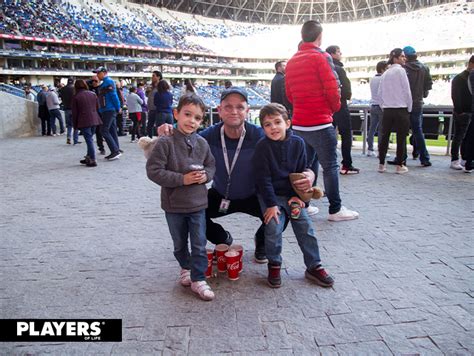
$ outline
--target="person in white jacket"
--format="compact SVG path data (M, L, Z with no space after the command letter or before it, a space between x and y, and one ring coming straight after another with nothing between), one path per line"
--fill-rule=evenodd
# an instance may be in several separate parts
M139 96L136 92L137 91L136 87L132 87L129 89L129 93L126 99L128 109L130 118L133 124L131 135L131 142L137 142L135 137L140 138L140 134L139 129L141 121L141 117L143 100Z
M396 162L397 164L396 173L401 174L408 172L408 169L405 164L406 140L410 125L409 114L412 109L412 98L408 78L405 70L402 66L406 60L405 54L401 48L395 48L390 52L388 64L391 66L382 74L378 93L383 113L381 125L381 134L380 141L378 145L379 153L379 167L378 171L381 173L386 172L385 159L388 148L390 135L392 128L396 133L397 148L396 153Z

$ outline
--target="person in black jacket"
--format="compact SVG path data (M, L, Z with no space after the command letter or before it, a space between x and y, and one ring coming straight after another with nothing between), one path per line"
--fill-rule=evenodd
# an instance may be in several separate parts
M285 86L285 75L286 61L279 61L275 63L275 67L276 73L271 83L271 93L270 95L272 103L278 103L284 106L287 110L289 114L289 117L291 117L292 105L288 100L286 95Z
M59 90L59 96L61 99L63 107L65 114L65 118L67 130L67 144L71 144L71 137L73 137L73 141L74 145L82 142L78 141L79 131L77 130L73 130L72 109L72 98L74 94L74 79L70 77L67 81L67 85L63 87Z
M350 113L348 109L347 100L350 100L352 95L351 88L351 84L343 67L343 63L341 62L342 54L338 46L332 45L327 48L326 52L330 54L334 63L336 72L339 78L341 93L341 109L333 115L333 125L338 128L341 139L342 166L339 173L345 175L350 174L358 174L360 170L352 165L351 149L352 145L352 130Z
M419 61L417 59L417 54L415 49L410 46L405 46L403 50L407 58L407 60L404 66L409 81L413 104L411 113L410 114L410 123L412 131L412 137L410 140L413 146L413 159L419 158L422 166L425 167L431 166L430 157L426 147L422 126L423 122L423 98L427 97L429 92L432 88L432 79L428 67Z
M457 170L463 170L459 157L459 149L461 152L461 158L465 160L466 147L464 139L472 117L472 96L469 87L468 80L470 72L474 69L474 56L471 56L466 69L453 78L451 88L451 95L453 103L454 135L451 148L451 168Z

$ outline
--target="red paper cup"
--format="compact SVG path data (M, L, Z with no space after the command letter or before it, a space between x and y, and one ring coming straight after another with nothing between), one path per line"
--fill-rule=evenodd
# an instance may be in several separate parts
M243 261L242 263L243 256L243 246L241 245L233 245L229 247L229 250L234 250L238 252L239 254L239 273L241 273L243 268Z
M227 268L226 267L226 260L225 253L229 250L229 246L225 244L217 244L215 248L216 255L217 261L217 266L218 272L226 272Z
M206 278L210 278L212 277L213 267L213 261L214 251L210 249L207 249L207 255L208 265L207 270L205 274Z
M239 256L239 252L235 250L229 250L229 251L225 253L226 263L227 267L227 271L229 280L238 280L239 278L239 261L240 257Z

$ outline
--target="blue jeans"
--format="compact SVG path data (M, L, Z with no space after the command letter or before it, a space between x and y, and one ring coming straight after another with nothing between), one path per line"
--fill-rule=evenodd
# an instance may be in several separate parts
M59 121L60 128L60 132L61 134L64 133L64 124L63 119L61 113L59 109L52 109L54 110L49 110L50 119L50 123L51 129L53 134L56 134L56 119L60 120Z
M377 129L378 136L377 134L379 141L381 136L381 132L380 130L381 126L379 123L382 118L383 114L383 112L380 106L376 105L372 105L370 109L370 125L369 130L367 136L368 150L373 151L374 151L373 145L374 141L374 137Z
M421 163L429 162L430 156L427 150L426 146L423 132L422 128L423 118L423 114L422 109L413 109L410 115L410 123L414 139L414 146L419 154Z
M314 172L315 178L313 183L313 187L317 185L317 181L319 170L319 161L317 155L315 151L311 146L306 143L306 149L309 166L310 169Z
M347 168L352 167L351 146L352 148L352 131L351 118L350 113L346 105L337 112L333 114L333 125L338 128L339 134L341 137L341 142L342 166Z
M173 124L173 117L172 113L162 112L157 112L156 115L155 127L158 127L165 123L172 124Z
M111 153L116 153L119 149L119 144L117 131L116 116L117 112L114 110L110 111L101 112L103 125L101 127L101 132L103 137L106 141Z
M338 174L339 166L337 160L337 155L336 151L337 143L335 128L332 126L325 129L316 131L300 131L294 130L295 134L303 138L307 144L311 146L316 153L319 161L323 169L323 176L325 192L329 202L329 213L332 214L337 213L341 208L341 200L339 192L339 178Z
M206 234L206 229L205 210L192 213L165 213L170 233L173 240L174 250L174 256L179 263L182 269L191 269L191 281L201 281L205 280L205 273L207 269ZM188 248L188 234L191 247L191 254Z
M79 130L73 130L72 110L65 110L65 118L67 130L67 138L70 139L71 137L72 132L73 134L73 140L74 144L77 144L78 140L79 132Z
M305 266L309 269L313 268L321 263L318 244L312 222L307 213L307 209L302 209L299 219L290 219L290 208L287 202L289 198L281 196L277 196L277 202L280 212L278 224L273 218L265 227L265 253L270 264L274 264L281 265L282 261L281 255L282 247L282 234L290 220L295 235L299 246L303 254ZM267 208L261 196L259 196L259 201L263 214Z
M87 155L91 160L95 160L96 158L95 153L95 149L93 140L93 136L95 133L95 126L91 127L82 128L82 133L87 146Z

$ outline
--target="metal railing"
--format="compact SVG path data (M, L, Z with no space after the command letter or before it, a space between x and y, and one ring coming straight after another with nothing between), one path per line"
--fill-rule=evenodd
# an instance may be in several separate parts
M6 92L22 98L26 98L25 93L24 91L14 86L8 85L9 84L0 83L0 91Z

